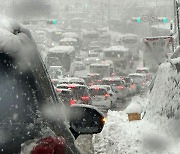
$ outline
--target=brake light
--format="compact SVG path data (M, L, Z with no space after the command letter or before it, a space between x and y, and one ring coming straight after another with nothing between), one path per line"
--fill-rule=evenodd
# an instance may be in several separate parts
M134 89L135 87L134 83L133 85L132 83L131 88Z
M145 85L145 82L143 82L142 85Z
M76 100L72 99L71 99L69 103L71 104L69 105L73 105L76 104Z
M73 85L68 85L68 88L75 88L77 86Z
M93 88L96 90L99 90L99 88L97 87Z
M89 96L83 96L80 98L84 101L88 101L89 100Z
M56 93L57 92L61 93L63 91L60 89L56 89Z
M108 99L110 95L109 94L105 94L105 99Z
M118 86L119 91L120 90L124 89L124 87L122 86Z
M40 139L37 143L37 144L33 149L31 153L32 154L54 154L58 153L59 154L65 154L66 152L66 143L64 138L62 137L54 138L56 137L48 137L46 138Z

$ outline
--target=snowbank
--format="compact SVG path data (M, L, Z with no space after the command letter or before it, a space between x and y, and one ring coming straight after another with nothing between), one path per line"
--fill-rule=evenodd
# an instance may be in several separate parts
M158 127L154 124L147 120L146 118L138 121L133 121L129 122L128 119L126 112L122 111L119 112L115 111L109 111L107 115L107 121L102 132L99 134L93 136L94 153L97 154L152 154L177 154L180 149L180 141L179 143L171 137L167 135ZM140 102L142 106L146 106L147 105L149 101L148 99L135 97L133 101L134 102L136 101L135 100Z
M135 154L133 153L142 154L176 154L180 153L180 103L179 99L180 95L180 78L179 69L180 57L169 62L164 63L159 67L152 91L148 94L147 98L137 97L133 98L132 102L140 102L143 108L145 108L146 112L145 118L141 120L129 122L127 115L125 111L120 112L114 111L109 111L107 115L107 121L102 132L99 134L93 136L93 141L94 145L95 153L106 154Z

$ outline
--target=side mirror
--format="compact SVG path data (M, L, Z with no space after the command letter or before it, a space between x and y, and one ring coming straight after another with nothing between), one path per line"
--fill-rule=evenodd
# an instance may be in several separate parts
M70 113L69 117L70 129L76 139L80 134L93 134L100 133L102 130L105 122L105 118L103 114L94 107L89 105L77 104L70 106Z

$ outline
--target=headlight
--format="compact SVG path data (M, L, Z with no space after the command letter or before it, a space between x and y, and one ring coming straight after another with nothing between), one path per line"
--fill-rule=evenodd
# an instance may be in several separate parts
M96 60L97 61L99 61L98 57Z
M86 61L89 61L89 59L86 59Z

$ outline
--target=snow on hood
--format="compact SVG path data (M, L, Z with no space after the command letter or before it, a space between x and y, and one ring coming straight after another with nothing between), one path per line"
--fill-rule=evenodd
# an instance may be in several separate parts
M0 35L1 33L0 42L0 53L4 53L16 58L21 69L26 69L26 64L31 65L30 63L28 64L29 60L28 61L29 57L35 56L34 55L36 52L37 54L37 47L31 35L30 31L19 24L17 22L7 18L3 16L0 16L1 20L0 21Z

